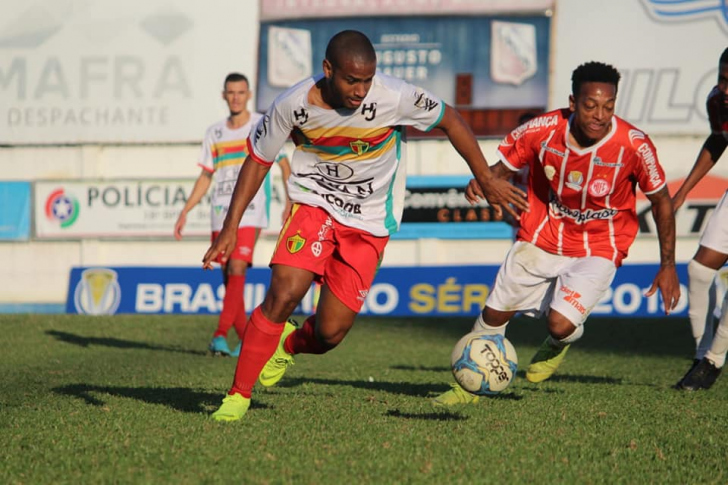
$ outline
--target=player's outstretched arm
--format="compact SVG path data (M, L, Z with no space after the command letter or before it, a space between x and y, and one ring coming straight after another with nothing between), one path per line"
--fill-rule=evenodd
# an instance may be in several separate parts
M476 179L471 179L468 184L465 190L465 198L471 205L475 205L486 197ZM491 167L491 171L497 178L504 179L508 179L515 173L509 169L503 162L499 161L495 166Z
M202 172L199 176L194 185L191 193L179 215L175 223L174 230L174 236L176 240L182 240L182 231L186 223L186 216L192 208L196 206L207 192L211 183L212 173L202 169Z
M484 197L495 210L498 216L502 215L503 208L516 219L520 219L517 210L528 211L525 193L507 181L497 177L492 173L478 143L469 127L455 109L446 104L445 111L438 127L444 131L455 149L464 158L482 191Z
M681 186L673 197L673 204L675 212L681 207L689 193L697 184L712 168L723 153L728 145L728 141L722 135L712 134L706 140L689 174Z
M212 262L220 255L223 262L227 261L235 246L238 227L243 214L251 200L255 196L271 166L258 163L249 156L245 160L239 174L231 200L228 212L219 235L203 257L203 269L212 269Z
M652 205L652 213L656 223L660 248L660 267L646 296L651 296L659 289L664 301L665 311L668 316L680 299L680 288L675 266L675 221L672 203L666 186L661 189L655 193L647 195Z

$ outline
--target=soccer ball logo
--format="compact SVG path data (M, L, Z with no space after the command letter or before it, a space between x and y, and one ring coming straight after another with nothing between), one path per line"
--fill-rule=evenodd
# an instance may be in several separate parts
M451 363L453 374L459 385L469 392L476 395L492 395L502 392L512 381L517 371L517 357L515 349L508 339L501 335L493 335L479 331L467 334L455 345L451 357Z

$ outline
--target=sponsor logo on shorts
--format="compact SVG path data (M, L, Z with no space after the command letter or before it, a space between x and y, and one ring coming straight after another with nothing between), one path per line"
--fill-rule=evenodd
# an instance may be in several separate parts
M252 248L248 246L243 246L239 248L239 253L244 256L248 256L248 255L252 254Z
M586 313L586 309L579 301L579 299L582 295L574 290L571 289L565 286L560 287L560 291L566 294L563 299L578 311L582 315Z
M311 245L311 249L312 253L315 257L319 257L322 251L322 246L321 242L317 241L316 241Z
M595 197L602 197L610 193L612 187L610 182L608 180L600 178L596 178L590 182L588 190L589 194Z
M369 291L368 289L364 290L359 290L359 295L357 298L357 300L361 301L365 301Z
M300 251L304 246L306 242L306 239L302 237L298 233L286 239L286 247L290 254L294 254Z

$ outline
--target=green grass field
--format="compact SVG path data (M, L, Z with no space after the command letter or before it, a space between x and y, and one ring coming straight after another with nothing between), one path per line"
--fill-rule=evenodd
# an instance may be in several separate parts
M525 319L511 322L508 335L520 354L519 375L506 393L471 406L444 412L431 408L428 397L447 389L450 381L449 356L452 345L470 328L472 319L360 319L343 344L326 356L300 356L277 388L255 391L253 405L242 422L221 424L209 418L231 383L236 360L206 356L205 348L216 322L215 317L92 317L57 315L0 315L0 376L0 484L67 483L242 483L247 484L440 483L716 483L728 483L728 377L723 377L709 392L681 393L670 388L689 367L692 345L687 320L663 319L634 322L590 319L583 339L571 349L558 375L538 386L525 381L523 370L545 335L544 323Z

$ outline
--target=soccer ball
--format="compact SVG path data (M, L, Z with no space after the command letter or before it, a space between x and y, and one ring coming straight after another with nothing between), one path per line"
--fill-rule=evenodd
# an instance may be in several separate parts
M508 387L516 374L517 366L517 355L514 347L508 339L498 334L493 335L482 331L476 331L468 334L461 338L454 348L451 357L452 372L459 385L469 392L476 395L493 395L501 392Z

